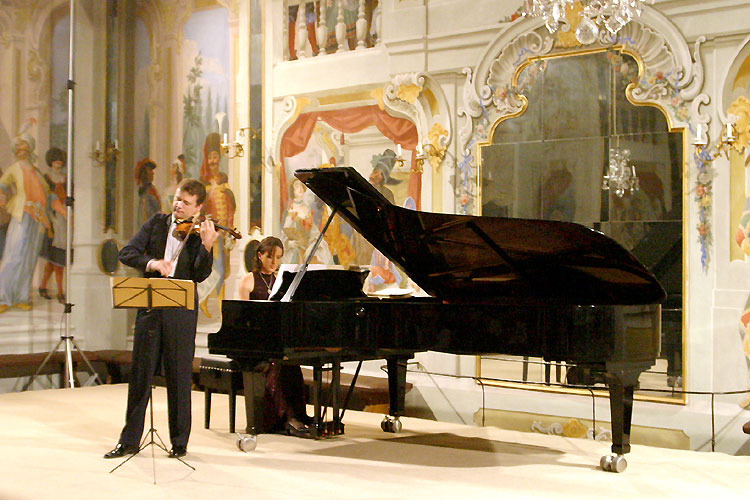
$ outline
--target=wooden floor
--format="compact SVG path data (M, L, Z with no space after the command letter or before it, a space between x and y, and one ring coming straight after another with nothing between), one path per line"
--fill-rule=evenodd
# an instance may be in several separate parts
M636 446L628 456L628 468L623 474L605 473L598 468L600 455L608 453L608 443L405 418L402 434L385 434L379 429L380 415L348 411L345 417L346 434L332 439L313 441L277 435L260 435L256 450L245 454L236 448L236 437L228 432L227 397L214 395L211 430L203 429L203 395L195 391L193 401L193 430L186 461L195 467L193 471L152 445L113 473L109 473L120 461L101 458L115 443L122 424L127 390L124 385L0 394L0 499L222 499L380 499L557 498L586 499L635 498L714 499L747 498L750 458ZM166 418L166 394L163 388L155 389L155 428L169 446ZM241 411L237 418L239 429L245 426Z

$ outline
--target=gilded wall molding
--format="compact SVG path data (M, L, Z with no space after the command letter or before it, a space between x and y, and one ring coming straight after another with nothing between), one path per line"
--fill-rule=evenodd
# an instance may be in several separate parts
M397 74L383 88L383 105L386 111L391 115L404 117L416 124L420 144L431 144L435 149L434 154L428 154L431 165L435 168L444 160L445 153L453 135L448 103L444 93L437 81L430 74L423 72Z

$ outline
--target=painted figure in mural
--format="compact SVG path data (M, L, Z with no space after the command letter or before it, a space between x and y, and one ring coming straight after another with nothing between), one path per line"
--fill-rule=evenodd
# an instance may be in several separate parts
M5 170L0 178L0 208L5 208L11 216L0 266L0 314L10 306L14 306L26 311L31 308L30 295L31 282L45 235L52 230L47 213L47 204L48 190L38 169L34 164L35 158L34 152L35 140L24 131L14 140L14 153L17 160Z
M308 253L321 233L315 222L315 213L311 193L308 193L307 188L300 180L295 178L290 185L290 193L288 206L283 217L282 232L282 240L286 249L284 263L293 264L304 263ZM323 264L333 264L333 259L325 238L321 242L312 258L310 263Z
M385 184L395 185L402 181L391 178L391 173L397 157L396 153L392 149L387 149L381 154L372 155L371 164L373 169L369 177L369 182L374 186L392 203L395 201L394 194Z
M169 177L170 182L165 191L166 195L163 197L162 204L164 211L170 211L174 197L174 193L178 185L181 183L185 176L186 172L186 164L183 153L181 154L170 164Z
M137 453L144 429L145 412L149 399L151 383L158 366L163 367L167 388L169 431L172 448L168 455L174 459L186 455L191 426L191 402L192 364L195 353L195 340L198 314L196 309L177 308L153 309L142 308L137 310L132 357L133 362L128 384L128 396L125 423L116 446L103 457L109 459ZM211 271L212 260L211 251L218 234L211 220L204 221L200 226L199 234L191 233L181 240L174 234L177 220L185 219L199 214L206 196L205 186L197 179L187 179L176 189L172 211L168 214L153 214L119 253L119 261L142 272L146 278L171 277L198 283L206 279Z
M200 172L201 180L206 184L207 196L204 206L204 213L211 216L218 224L228 227L235 227L233 222L236 209L235 197L229 186L227 174L220 171L220 162L221 158L220 149L221 140L219 133L211 133L206 136L203 148L203 158ZM213 267L211 275L199 288L200 304L201 309L207 317L211 317L207 307L207 300L211 294L215 293L219 300L223 300L225 291L224 282L229 275L229 253L235 241L225 234L220 234L213 249Z
M7 210L4 208L0 208L0 257L1 259L4 247L5 239L10 221L11 217ZM0 168L0 178L3 174L3 170L4 169Z
M396 161L397 155L392 149L385 149L382 154L376 154L372 156L371 161L372 170L368 179L371 184L391 203L395 203L395 197L393 192L387 185L398 185L401 181L391 177L391 173ZM374 247L356 232L351 237L352 248L356 256L356 262L360 264L365 264L371 262Z
M38 290L41 297L45 299L51 299L47 289L47 282L54 272L57 289L57 301L65 305L66 298L62 288L66 259L67 218L65 202L66 194L66 174L65 169L66 153L59 148L53 147L46 152L46 163L50 168L48 172L44 174L44 179L50 192L49 199L49 216L52 228L52 235L45 236L40 255L46 261Z
M386 289L401 288L406 288L408 284L408 277L389 260L378 249L374 248L372 254L370 261L370 271L365 284L365 288L368 293L378 292ZM416 210L416 204L412 197L407 197L403 206L411 210Z
M158 192L153 184L154 175L152 171L156 168L156 164L148 158L144 158L138 162L135 171L135 178L138 189L138 205L136 217L136 222L139 227L154 214L161 212L161 202Z

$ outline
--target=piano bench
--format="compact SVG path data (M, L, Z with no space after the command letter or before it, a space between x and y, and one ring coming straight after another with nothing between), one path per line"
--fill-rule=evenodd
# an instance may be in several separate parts
M235 433L236 395L243 392L243 381L242 372L236 362L228 358L218 357L202 357L200 361L198 385L203 388L205 401L205 428L208 429L210 425L211 394L215 392L229 395L229 433Z

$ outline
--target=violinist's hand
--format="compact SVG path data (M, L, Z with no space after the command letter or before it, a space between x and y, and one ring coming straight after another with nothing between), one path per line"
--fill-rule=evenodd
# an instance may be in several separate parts
M151 261L148 266L150 268L147 270L155 271L159 272L162 276L167 277L172 271L174 264L169 260L163 259Z
M210 252L215 242L218 237L218 233L216 229L212 220L208 219L201 223L200 228L200 236L202 243L206 250Z

